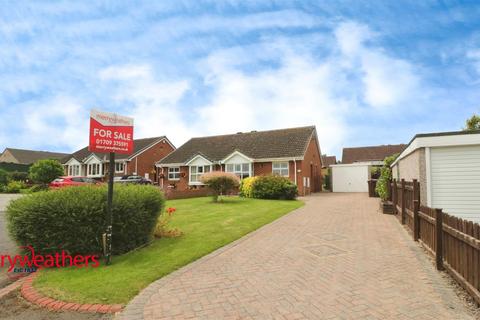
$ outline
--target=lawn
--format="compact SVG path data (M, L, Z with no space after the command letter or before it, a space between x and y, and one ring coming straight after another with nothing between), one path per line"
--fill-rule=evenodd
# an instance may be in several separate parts
M114 258L111 266L101 266L97 268L71 268L42 270L36 279L34 285L38 290L51 297L66 301L72 301L80 303L116 303L125 304L152 282L193 261L247 234L293 210L304 205L299 201L286 201L247 199L235 197L229 197L222 203L213 203L210 198L199 198L167 201L167 207L175 207L177 210L172 220L172 227L177 227L185 234L178 238L164 238L156 240L148 247Z

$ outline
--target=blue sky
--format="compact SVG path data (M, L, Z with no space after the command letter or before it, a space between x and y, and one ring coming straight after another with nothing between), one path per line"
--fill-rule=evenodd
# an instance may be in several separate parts
M167 134L176 146L195 136L316 124L323 153L341 155L342 147L408 142L415 133L462 129L466 118L480 110L480 5L477 1L233 1L98 1L94 2L40 1L3 1L0 16L0 148L8 147L30 148L56 151L72 151L87 144L89 109L94 108L130 115L135 118L135 134L137 138Z

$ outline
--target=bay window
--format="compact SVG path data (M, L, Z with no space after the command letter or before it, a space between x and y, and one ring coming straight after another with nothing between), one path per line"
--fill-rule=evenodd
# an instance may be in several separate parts
M99 163L90 163L92 164L88 164L87 169L87 175L90 176L97 176L101 175L101 164Z
M288 161L286 162L273 162L272 165L272 174L281 176L288 177L289 175L289 165Z
M226 172L228 172L236 174L240 179L244 179L245 178L250 177L250 163L239 163L235 164L226 164Z
M69 165L68 168L68 175L71 176L80 176L80 165Z
M190 166L190 183L200 184L201 183L200 178L203 174L211 171L211 167L210 165L207 165L203 166Z

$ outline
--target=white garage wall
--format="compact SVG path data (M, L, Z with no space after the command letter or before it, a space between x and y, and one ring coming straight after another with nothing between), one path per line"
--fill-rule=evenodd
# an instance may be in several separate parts
M337 165L331 166L332 172L332 192L368 192L368 184L367 182L370 176L370 164L353 164L351 165Z
M442 208L444 212L478 222L480 222L480 145L470 146L448 147L431 148L431 191L432 207L437 208Z

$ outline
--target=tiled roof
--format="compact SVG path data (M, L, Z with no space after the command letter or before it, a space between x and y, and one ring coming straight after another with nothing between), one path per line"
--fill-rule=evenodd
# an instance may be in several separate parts
M342 164L348 164L356 162L371 161L383 161L385 157L390 156L397 153L401 153L406 147L406 144L401 144L397 145L389 145L371 146L365 147L345 148L343 149L342 160Z
M50 152L44 151L26 150L22 149L6 148L5 151L9 151L15 159L17 159L18 163L23 164L31 164L39 160L50 159L60 160L68 154L64 153Z
M161 140L167 138L165 136L157 137L139 139L134 139L134 151L132 155L120 154L115 155L116 159L127 159L133 156L137 153ZM95 154L99 158L103 160L108 160L108 153L94 153L89 151L87 146L84 148L79 150L63 158L62 163L64 163L71 159L72 157L79 161L83 161L84 159L88 157L92 154Z
M323 167L328 167L333 164L336 164L337 160L336 161L336 156L322 156L322 163Z
M159 162L161 164L185 163L196 155L199 154L211 161L216 162L222 160L235 151L238 151L247 156L253 159L299 157L304 156L305 151L312 136L316 137L314 126L264 131L253 131L244 133L192 138L183 145Z

